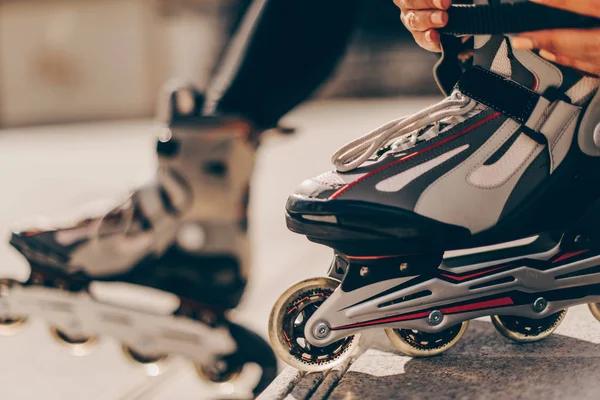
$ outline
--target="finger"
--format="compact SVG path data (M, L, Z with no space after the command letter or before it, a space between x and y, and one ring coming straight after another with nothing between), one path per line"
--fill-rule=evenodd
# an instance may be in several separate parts
M435 9L446 10L452 5L452 0L394 0L394 4L398 7L403 11L412 10L418 10Z
M560 54L556 54L545 50L541 50L539 54L543 57L548 60L565 66L574 68L579 70L585 72L598 76L600 75L600 65L598 64L591 63Z
M566 10L582 14L591 16L600 17L600 2L597 0L531 0L532 2Z
M440 28L446 25L448 21L448 14L444 11L439 10L435 11L409 11L411 12L401 14L401 20L408 29L414 32L424 32L433 28Z
M438 31L432 29L425 32L414 32L413 35L415 40L419 46L426 50L433 52L440 52L441 50L440 39L440 35Z
M513 48L529 50L536 49L545 49L553 53L560 54L588 61L597 59L600 55L600 29L594 29L592 30L552 30L526 33L512 39L511 41Z

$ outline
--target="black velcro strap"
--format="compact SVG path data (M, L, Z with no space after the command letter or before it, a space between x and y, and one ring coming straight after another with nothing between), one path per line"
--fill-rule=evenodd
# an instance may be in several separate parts
M540 95L517 83L478 66L474 66L467 69L457 84L457 88L464 94L485 105L508 116L522 124L526 123L534 110L540 98Z
M493 6L489 5L454 5L448 10L449 16L447 27L440 29L441 33L452 35L477 35L492 34L490 35L517 33L550 29L587 28L600 27L600 19L586 16L530 2L521 2L519 3L505 3Z

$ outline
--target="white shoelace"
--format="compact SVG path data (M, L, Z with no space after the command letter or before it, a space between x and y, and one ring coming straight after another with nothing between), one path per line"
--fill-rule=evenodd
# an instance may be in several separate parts
M429 140L437 136L447 128L439 129L442 123L452 126L465 120L476 107L478 103L455 90L451 95L440 102L415 114L397 119L389 122L372 131L364 136L345 145L332 156L332 162L337 170L341 172L346 172L357 168L375 155L382 149L389 148L394 152L406 150L416 145L418 140ZM432 124L433 126L425 132L420 132Z

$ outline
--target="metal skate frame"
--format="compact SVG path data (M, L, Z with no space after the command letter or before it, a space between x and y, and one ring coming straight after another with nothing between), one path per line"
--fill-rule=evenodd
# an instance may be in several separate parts
M219 357L234 353L237 346L226 326L211 327L199 321L181 316L157 314L102 302L93 297L91 293L85 290L75 292L42 286L13 284L4 281L0 283L0 318L6 319L37 318L46 322L54 329L72 338L91 338L106 336L113 337L136 352L151 357L178 354L200 365L212 365Z
M323 303L305 325L305 335L312 345L323 347L368 328L412 329L424 332L440 332L464 321L491 315L507 315L541 319L575 305L600 302L600 250L587 248L574 248L565 237L555 240L548 235L538 237L532 244L500 250L484 251L471 255L446 258L430 273L406 262L406 256L364 257L342 257L344 262L334 260L329 276L342 282L328 300ZM376 274L378 268L393 268L395 276L362 285L357 280L369 281L369 274ZM349 285L349 279L355 280Z

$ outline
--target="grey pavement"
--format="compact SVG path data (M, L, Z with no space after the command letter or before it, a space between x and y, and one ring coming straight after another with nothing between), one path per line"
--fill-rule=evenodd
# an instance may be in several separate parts
M586 307L581 306L571 309L565 320L554 335L542 342L531 344L518 344L509 341L499 334L488 320L476 320L471 322L468 330L457 345L441 356L429 359L414 359L402 355L394 349L381 330L373 333L351 363L329 373L304 374L290 368L286 369L259 399L314 400L327 398L332 400L371 399L580 399L597 400L600 396L600 323L593 318Z
M600 326L582 306L570 313L556 335L541 344L521 346L510 343L494 331L489 321L475 321L461 342L444 356L430 360L413 360L396 354L380 332L364 336L362 354L352 363L329 373L305 375L282 367L282 374L262 398L306 399L311 398L351 399L406 398L517 398L530 399L567 398L600 399ZM287 197L300 181L330 168L329 157L339 146L382 123L422 108L435 99L397 99L381 101L353 100L310 103L287 117L285 123L300 128L292 137L273 137L266 141L259 153L250 212L253 251L251 281L242 304L231 317L266 337L266 325L271 306L286 288L299 280L324 274L329 264L332 250L314 244L286 230L283 209ZM153 152L154 140L150 121L117 122L0 130L0 179L3 194L0 198L0 237L8 237L9 228L36 222L35 216L68 217L91 201L120 199L131 188L151 178L155 167ZM0 399L89 399L93 400L132 399L206 399L238 396L244 390L228 385L206 385L198 380L191 365L181 359L172 360L159 376L149 376L143 368L129 363L120 353L119 344L111 338L103 338L93 353L84 357L74 357L52 340L43 321L34 320L24 332L14 337L0 337ZM23 259L6 244L6 240L0 240L0 275L26 278L28 269ZM243 377L241 387L253 378L251 369Z

